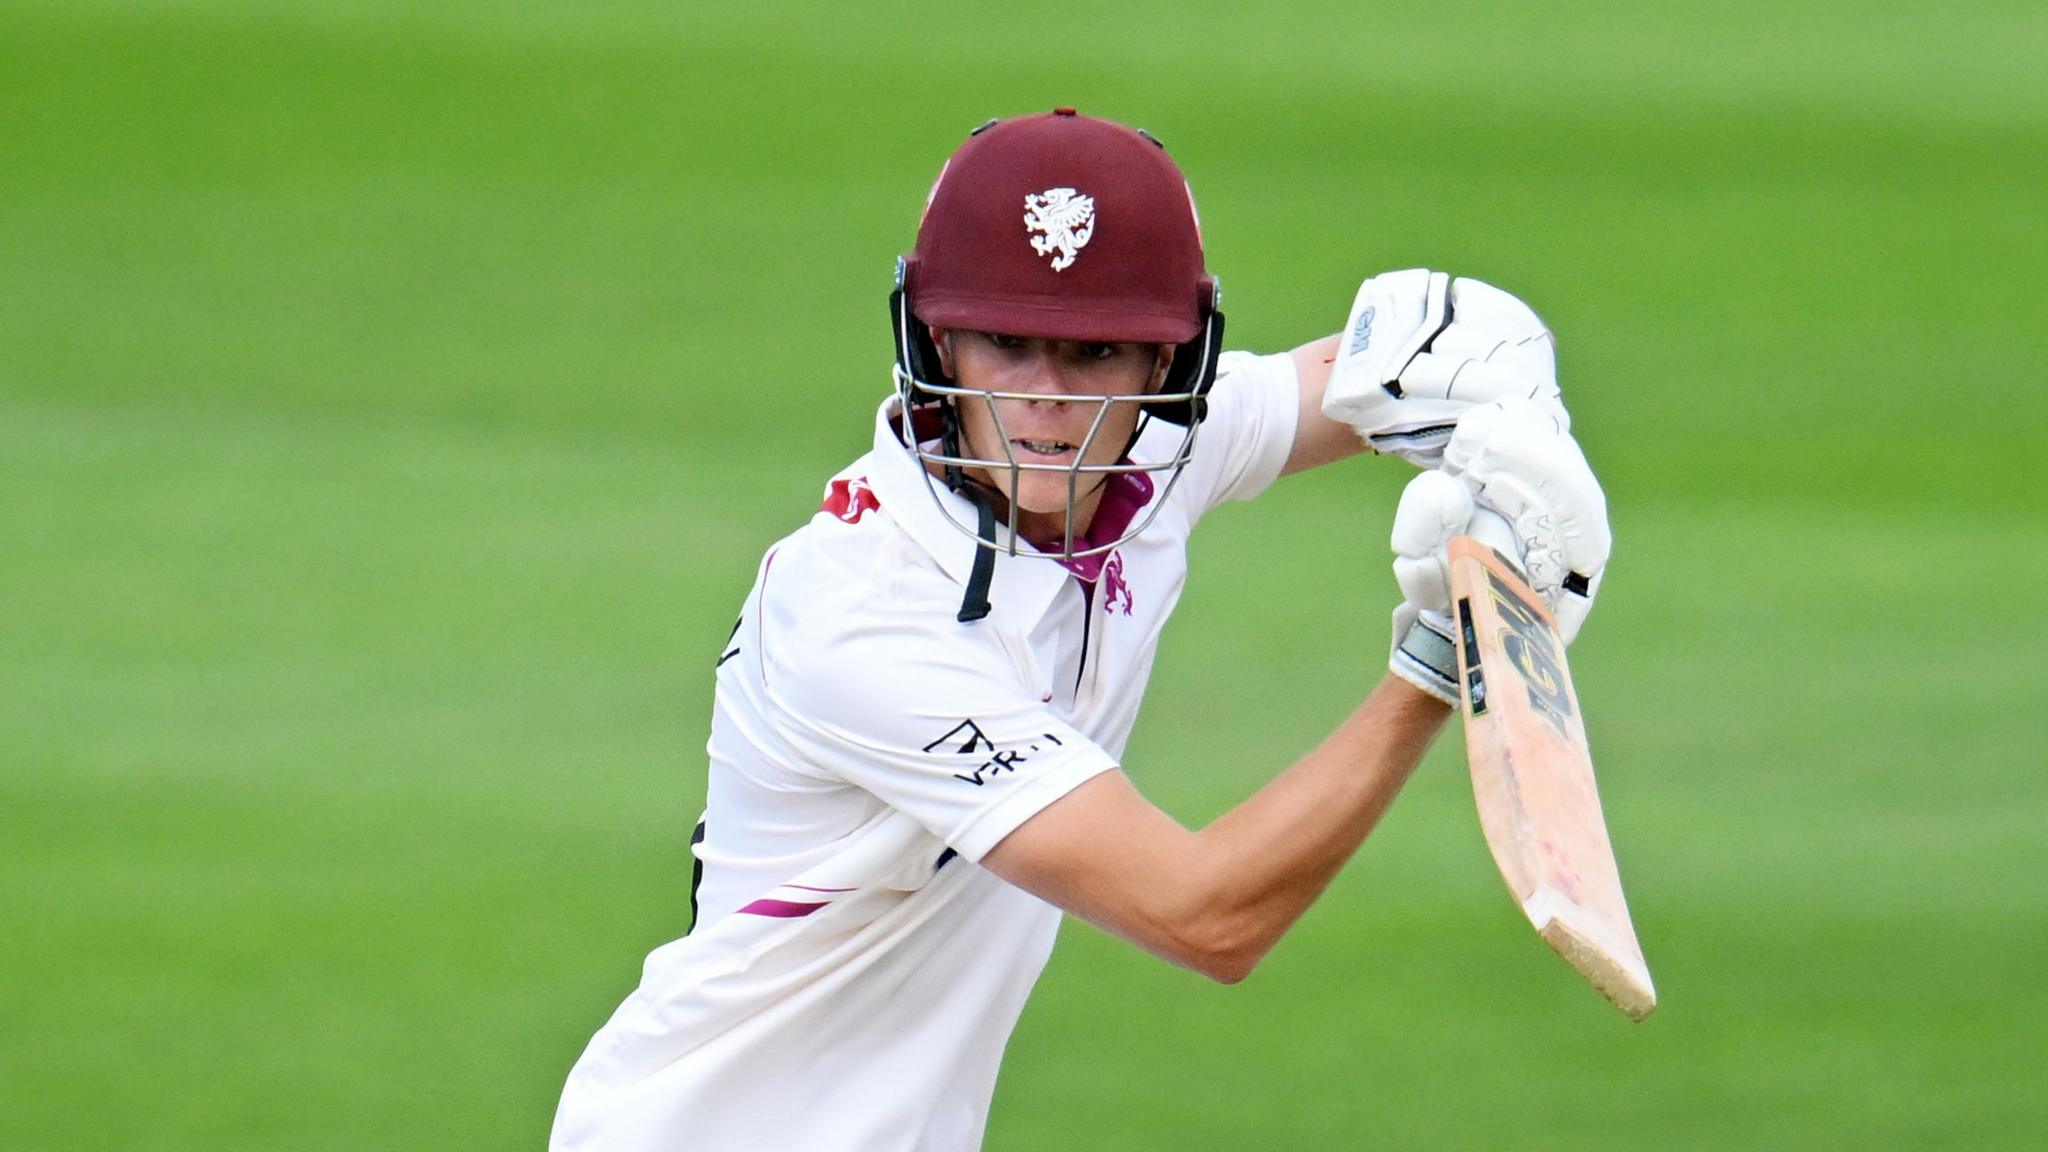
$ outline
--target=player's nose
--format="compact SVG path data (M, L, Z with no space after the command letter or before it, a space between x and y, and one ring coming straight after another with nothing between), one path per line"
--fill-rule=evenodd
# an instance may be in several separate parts
M1018 370L1015 391L1041 398L1044 403L1062 405L1079 390L1074 367L1049 341L1038 343Z

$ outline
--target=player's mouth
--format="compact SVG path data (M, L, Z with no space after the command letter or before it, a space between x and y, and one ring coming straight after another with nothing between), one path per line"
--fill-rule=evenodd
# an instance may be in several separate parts
M1010 440L1012 448L1020 462L1062 462L1071 458L1078 450L1078 446L1066 441L1055 439L1019 439Z

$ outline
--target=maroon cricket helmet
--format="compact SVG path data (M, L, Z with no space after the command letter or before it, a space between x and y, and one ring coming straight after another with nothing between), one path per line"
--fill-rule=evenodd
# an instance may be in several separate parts
M1042 338L1181 345L1201 335L1215 306L1215 286L1205 270L1199 223L1185 176L1155 138L1128 127L1061 107L1050 113L992 122L971 135L947 161L930 193L912 254L902 268L904 294L916 318L933 326Z

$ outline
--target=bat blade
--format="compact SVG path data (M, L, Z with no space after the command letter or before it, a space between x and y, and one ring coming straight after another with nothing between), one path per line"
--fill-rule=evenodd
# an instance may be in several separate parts
M1470 537L1457 537L1448 548L1468 758L1482 830L1505 882L1542 938L1631 1019L1642 1020L1656 1005L1655 990L1632 925L1601 807L1579 705L1555 622L1516 569L1491 548Z

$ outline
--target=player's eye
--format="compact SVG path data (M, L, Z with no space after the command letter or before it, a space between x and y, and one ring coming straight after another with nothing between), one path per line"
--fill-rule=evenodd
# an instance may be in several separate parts
M1080 355L1084 360L1100 362L1114 359L1118 352L1118 345L1113 343L1091 342L1084 342L1080 349Z
M1023 338L1012 335L997 333L989 333L987 338L995 347L1005 350L1017 350L1024 347L1025 343Z

